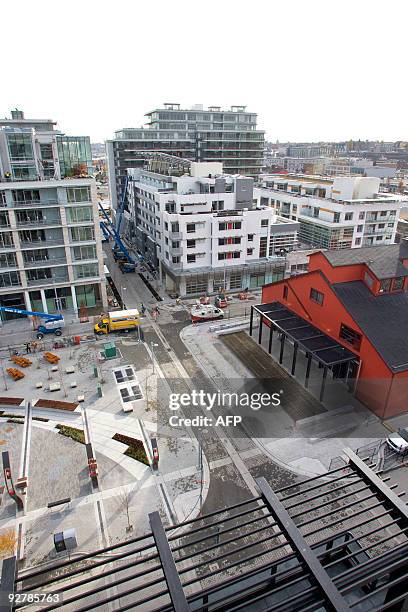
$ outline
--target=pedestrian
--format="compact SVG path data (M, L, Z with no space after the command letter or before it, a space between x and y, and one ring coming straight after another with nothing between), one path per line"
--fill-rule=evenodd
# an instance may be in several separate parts
M31 343L31 346L35 355L37 348L37 341L36 343L35 341Z
M26 345L26 354L32 353L31 352L31 346L30 342L27 342Z
M144 315L146 311L146 308L142 302L141 307L141 311L142 315Z

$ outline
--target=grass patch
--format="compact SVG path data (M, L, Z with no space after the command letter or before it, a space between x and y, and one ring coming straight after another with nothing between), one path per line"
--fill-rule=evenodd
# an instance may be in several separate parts
M65 425L57 424L56 427L59 431L59 434L63 435L72 439L82 444L85 444L85 438L83 430L78 429L71 427Z
M1 412L0 414L0 418L15 419L24 419L24 415L19 415ZM32 419L33 420L44 422L48 422L49 420L48 418L33 416Z
M128 447L124 454L146 465L150 465L143 443L139 440L122 434L116 433L113 437L114 440L121 442L127 445Z
M9 423L24 424L24 420L19 419L15 418L11 418L7 419L8 424Z

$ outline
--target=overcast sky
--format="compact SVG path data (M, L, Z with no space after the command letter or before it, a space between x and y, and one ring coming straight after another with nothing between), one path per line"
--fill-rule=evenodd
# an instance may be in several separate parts
M304 0L278 1L206 0L202 2L182 0L119 0L113 1L71 0L67 2L22 0L3 4L1 21L0 116L9 116L10 108L23 108L27 117L54 118L63 132L90 135L93 142L111 138L115 129L143 125L145 113L167 101L178 102L185 108L195 104L227 106L241 104L258 114L258 123L270 140L293 141L343 140L352 138L390 140L408 139L407 76L408 72L407 43L408 2L398 0L379 1L375 0Z

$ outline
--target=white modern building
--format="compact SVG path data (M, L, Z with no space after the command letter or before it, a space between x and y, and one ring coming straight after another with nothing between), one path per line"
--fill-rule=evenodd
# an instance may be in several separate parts
M7 126L7 120L1 120L0 135L0 305L50 313L69 310L77 313L81 308L106 307L107 301L95 180L87 176L86 150L80 149L87 137L68 137L54 130L52 120L25 120L20 112ZM71 145L65 156L61 148L61 137ZM2 313L3 320L14 316Z
M136 241L138 251L148 264L160 271L160 275L168 291L183 295L195 295L215 293L221 289L231 291L248 288L253 289L283 277L285 265L285 254L296 247L299 223L279 217L272 208L254 204L253 179L238 175L226 175L222 173L222 164L217 162L192 162L188 174L177 176L136 169L128 170L132 180L130 184L130 214L136 226Z
M400 210L402 204L401 197L379 192L380 179L372 177L340 177L332 178L296 175L262 175L261 180L261 187L254 190L255 200L260 206L271 207L276 213L285 218L300 222L299 237L300 243L317 248L327 248L332 249L353 248L394 243Z

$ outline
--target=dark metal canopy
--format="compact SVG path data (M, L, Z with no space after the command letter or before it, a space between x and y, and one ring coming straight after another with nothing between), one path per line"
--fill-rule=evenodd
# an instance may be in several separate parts
M176 525L164 526L157 511L149 515L151 531L144 535L85 554L20 573L16 569L16 557L3 561L1 590L5 592L45 592L64 595L60 602L47 603L43 610L125 610L226 612L258 610L263 612L352 611L364 612L369 610L401 612L408 594L408 508L401 498L405 494L393 492L397 484L390 487L357 455L347 449L340 466L324 474L273 491L264 478L258 479L259 495ZM2 610L18 609L26 603L7 604L8 598L4 597Z
M253 306L254 310L279 331L284 333L287 337L304 349L304 351L327 367L358 359L358 356L343 346L341 344L301 317L295 314L279 302L275 302Z

